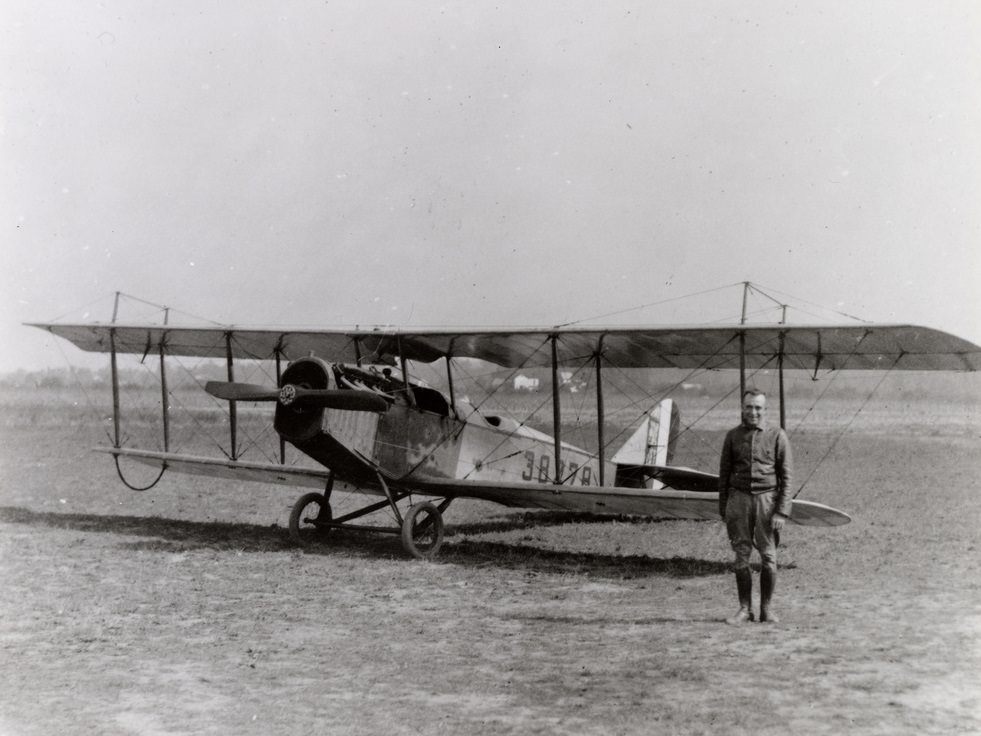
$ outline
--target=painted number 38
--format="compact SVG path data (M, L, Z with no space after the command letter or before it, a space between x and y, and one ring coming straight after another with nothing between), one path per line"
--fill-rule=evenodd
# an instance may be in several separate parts
M524 481L552 482L555 478L550 474L552 457L546 454L538 455L530 450L523 452L527 463L521 476ZM563 484L588 486L592 485L593 472L591 467L587 465L582 465L572 462L559 461L558 478Z

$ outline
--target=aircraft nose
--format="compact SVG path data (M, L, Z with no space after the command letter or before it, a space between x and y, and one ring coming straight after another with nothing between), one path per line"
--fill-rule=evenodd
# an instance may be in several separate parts
M296 387L291 384L286 384L281 389L279 393L279 400L282 405L287 406L291 405L295 401L297 394Z

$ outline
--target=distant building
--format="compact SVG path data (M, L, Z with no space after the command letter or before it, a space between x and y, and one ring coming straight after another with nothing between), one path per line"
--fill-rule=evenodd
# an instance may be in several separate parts
M513 384L513 390L517 392L537 392L540 387L540 379L526 376L518 374L514 379Z
M584 380L575 378L575 374L571 371L560 371L560 386L572 393L577 393L585 389L587 384Z

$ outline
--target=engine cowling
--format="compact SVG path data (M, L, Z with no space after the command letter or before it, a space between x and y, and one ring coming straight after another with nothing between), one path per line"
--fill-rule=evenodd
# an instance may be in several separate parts
M285 439L292 442L302 442L313 438L320 432L323 425L324 408L295 403L284 404L282 401L277 403L273 428ZM311 389L331 389L332 379L330 366L324 361L316 357L300 358L290 364L283 373L280 382L281 387L289 385Z

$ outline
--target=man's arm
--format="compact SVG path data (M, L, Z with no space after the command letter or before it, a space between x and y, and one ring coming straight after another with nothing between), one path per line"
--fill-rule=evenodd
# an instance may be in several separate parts
M777 496L774 513L790 518L793 500L790 491L792 485L793 465L792 451L786 432L781 429L777 435L776 444L776 460L775 467L777 478Z
M727 433L724 442L720 457L718 488L718 503L719 513L724 521L728 495L729 481L731 470L731 433Z

